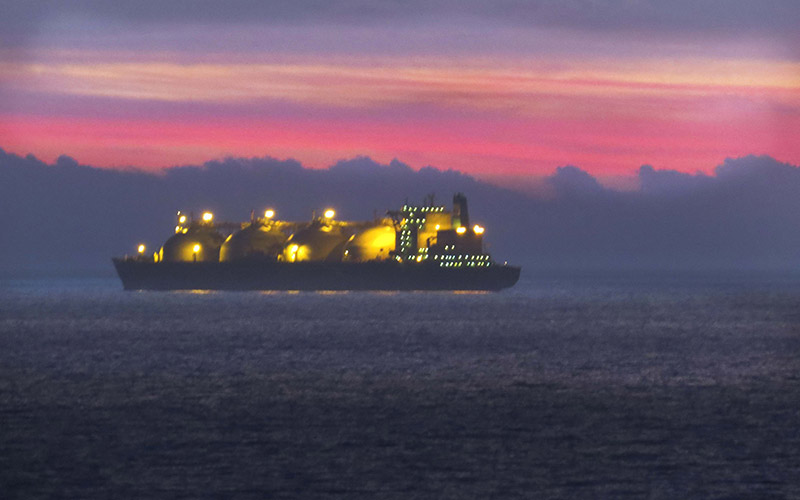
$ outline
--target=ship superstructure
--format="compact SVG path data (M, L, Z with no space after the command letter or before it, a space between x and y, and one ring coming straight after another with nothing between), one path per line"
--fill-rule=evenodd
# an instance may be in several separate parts
M126 289L178 289L197 288L220 289L361 289L400 290L461 289L494 290L512 286L518 280L519 268L495 263L483 247L484 227L470 224L466 198L461 193L454 195L452 211L430 201L422 205L404 205L401 210L389 211L386 217L357 222L336 220L334 210L328 209L306 222L283 221L277 218L275 209L266 209L261 217L251 213L250 221L242 223L217 223L210 211L197 218L178 211L175 232L151 257L147 257L145 244L139 244L137 256L112 259Z
M470 226L466 199L461 193L454 196L452 212L446 211L444 206L427 205L423 206L404 205L401 211L389 211L396 228L396 244L395 257L399 262L412 261L420 262L432 260L442 267L486 267L493 265L490 256L483 251L483 238L484 228L479 225Z

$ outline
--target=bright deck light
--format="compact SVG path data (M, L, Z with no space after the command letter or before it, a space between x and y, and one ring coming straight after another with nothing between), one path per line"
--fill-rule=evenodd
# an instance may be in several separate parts
M268 219L272 219L274 217L275 213L275 211L271 209L267 209L265 212L264 216Z
M208 222L212 221L213 219L213 213L209 212L204 212L202 216L203 221Z
M143 244L139 244L137 249L139 254L143 254L145 252L146 246Z
M201 248L202 247L198 244L195 244L193 247L193 251L195 254L200 252Z
M485 229L481 226L476 224L473 228L475 234L483 234Z
M180 215L178 220L180 224L182 224L186 222L187 218L185 215Z
M324 213L324 217L330 219L334 217L335 215L335 211L332 209L327 209Z
M462 226L456 229L456 232L459 234L464 234L466 232L466 228Z
M289 261L291 262L295 262L297 258L297 254L299 249L298 245L294 244L289 247Z

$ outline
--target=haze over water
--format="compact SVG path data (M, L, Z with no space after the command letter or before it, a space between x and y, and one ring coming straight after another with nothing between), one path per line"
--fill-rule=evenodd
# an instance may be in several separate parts
M0 493L3 498L636 498L798 498L800 367L800 275L705 275L601 274L590 276L524 275L516 288L497 294L417 293L124 293L116 280L6 280L0 283Z

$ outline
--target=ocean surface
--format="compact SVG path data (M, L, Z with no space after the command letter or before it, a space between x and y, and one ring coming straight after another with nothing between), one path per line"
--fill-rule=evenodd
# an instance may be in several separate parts
M516 288L500 293L387 293L123 292L116 279L8 280L0 281L0 499L71 498L204 498L479 499L534 498L759 499L800 498L800 275L653 274L548 276L526 273Z

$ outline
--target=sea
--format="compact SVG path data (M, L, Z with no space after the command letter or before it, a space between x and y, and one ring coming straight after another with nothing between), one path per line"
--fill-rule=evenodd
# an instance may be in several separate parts
M184 498L189 499L510 499L779 499L800 498L800 273L540 273L524 271L518 286L500 293L406 292L124 292L116 278L6 279L0 282L0 499Z

